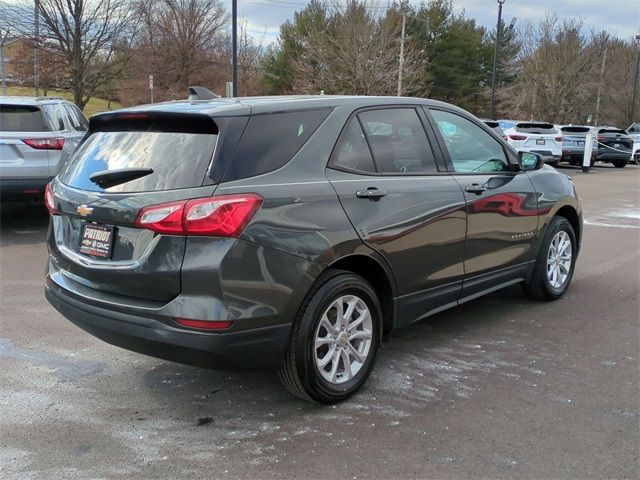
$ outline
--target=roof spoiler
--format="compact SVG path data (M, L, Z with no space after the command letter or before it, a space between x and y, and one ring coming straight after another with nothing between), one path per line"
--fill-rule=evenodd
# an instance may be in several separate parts
M188 101L207 100L212 100L221 97L213 92L203 87L199 86L189 86L188 89Z

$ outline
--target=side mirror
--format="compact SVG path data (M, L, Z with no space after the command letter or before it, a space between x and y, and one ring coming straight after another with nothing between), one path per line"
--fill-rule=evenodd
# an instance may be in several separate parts
M544 165L544 161L542 157L536 153L530 152L526 152L522 151L518 153L518 160L521 171L530 171L540 169Z

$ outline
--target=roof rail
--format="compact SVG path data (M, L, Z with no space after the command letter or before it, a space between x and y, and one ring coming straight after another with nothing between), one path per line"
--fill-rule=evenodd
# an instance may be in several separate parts
M201 100L210 100L220 98L220 96L213 92L203 87L199 86L189 86L188 89L188 100L192 101Z
M37 101L52 100L65 100L64 98L57 96L38 96L33 98Z

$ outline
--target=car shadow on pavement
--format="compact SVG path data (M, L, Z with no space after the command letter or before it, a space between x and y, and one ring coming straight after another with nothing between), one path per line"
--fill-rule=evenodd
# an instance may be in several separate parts
M10 202L1 201L0 206L0 246L7 246L23 244L27 244L44 243L49 219L48 213L41 201L32 200L34 201Z
M510 353L513 349L512 336L511 317L530 308L531 302L524 297L520 288L516 286L439 314L400 330L384 343L372 376L361 392L337 409L366 409L395 408L422 408L425 403L436 403L444 399L467 398L473 393L476 375L493 371L515 378L527 372ZM177 408L194 423L210 416L216 418L231 404L235 413L250 412L254 419L271 420L290 416L292 409L296 414L321 415L331 408L298 400L281 388L276 374L271 372L219 372L157 360L146 372L128 372L126 376L143 374L141 381L149 395L143 403L153 404L160 397L170 412ZM504 337L495 337L494 331L504 331Z

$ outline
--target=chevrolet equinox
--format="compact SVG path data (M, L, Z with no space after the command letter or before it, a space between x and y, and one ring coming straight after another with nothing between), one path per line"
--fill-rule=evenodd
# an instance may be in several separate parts
M215 368L278 369L285 387L297 396L324 404L347 399L364 384L374 365L383 337L401 327L509 285L520 284L536 300L561 298L570 284L581 241L582 210L571 178L544 164L539 154L527 152L516 153L499 135L466 111L445 103L414 98L306 96L179 101L125 109L93 116L86 136L57 177L46 187L45 202L50 214L45 296L59 312L82 329L116 346L174 361Z

